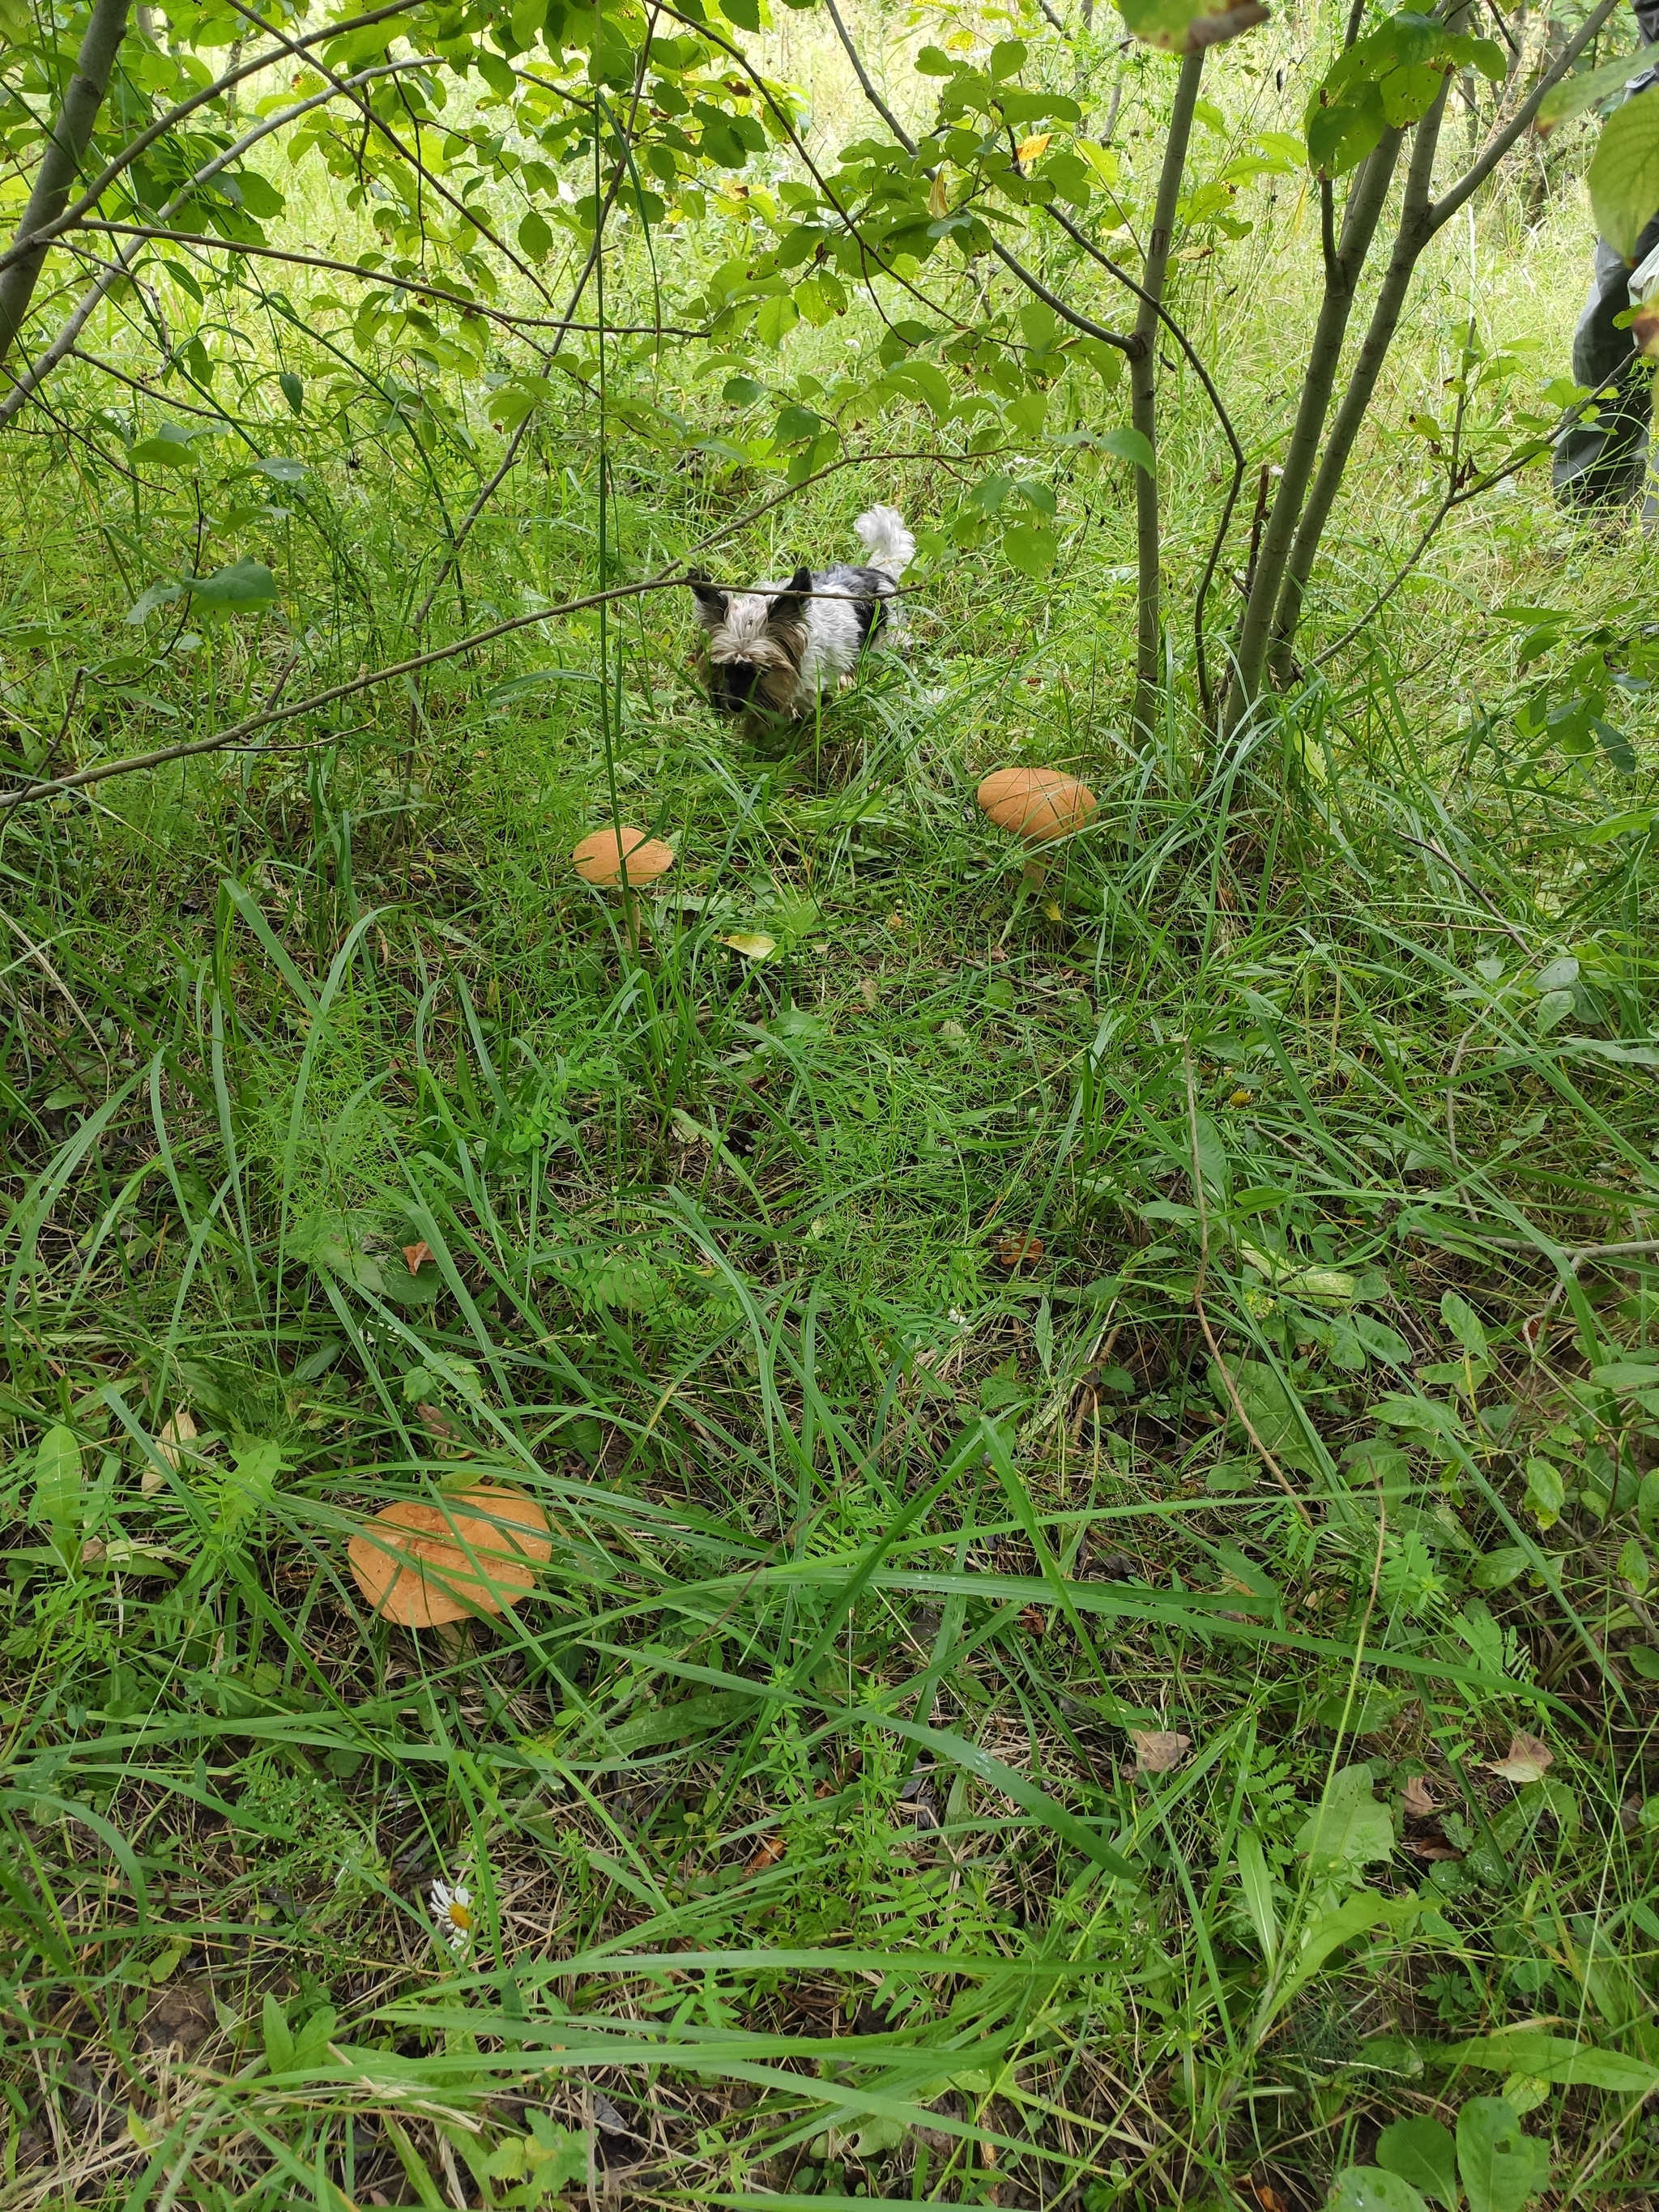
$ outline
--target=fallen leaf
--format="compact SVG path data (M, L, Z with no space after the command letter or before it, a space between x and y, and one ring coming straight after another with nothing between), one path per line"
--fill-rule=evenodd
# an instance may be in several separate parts
M417 1274L422 1266L434 1257L428 1243L422 1240L401 1248L411 1275Z
M1042 132L1029 137L1018 145L1016 158L1023 168L1039 159L1050 143L1053 132Z
M1547 1316L1540 1313L1526 1318L1521 1324L1520 1335L1529 1350L1540 1356L1547 1346L1549 1326Z
M1044 902L1042 911L1045 918L1054 922L1060 922L1063 919L1062 911L1056 900L1051 898Z
M996 1256L1000 1264L1007 1269L1017 1270L1022 1266L1034 1266L1042 1257L1045 1247L1040 1238L1025 1232L1012 1232L1001 1239L997 1247Z
M859 987L860 994L866 1008L873 1010L877 1003L879 992L879 984L876 976L866 975L860 980Z
M1128 1732L1136 1753L1135 1771L1139 1773L1163 1773L1173 1771L1191 1747L1191 1741L1186 1735L1171 1731L1151 1731L1132 1728Z
M159 1455L175 1471L179 1469L185 1455L181 1448L196 1439L198 1432L192 1417L186 1408L178 1407L162 1427L157 1440Z
M1508 1752L1504 1759L1485 1762L1486 1770L1519 1786L1540 1781L1553 1762L1553 1753L1540 1738L1515 1732Z
M776 940L764 933L734 932L720 935L718 941L749 960L757 962L766 960L776 949Z
M1413 1776L1406 1782L1402 1801L1403 1808L1407 1816L1414 1818L1426 1818L1438 1808L1425 1776Z
M786 1840L783 1835L778 1834L766 1840L747 1864L746 1872L753 1875L763 1871L775 1863L785 1855Z
M1253 1102L1254 1095L1250 1091L1239 1087L1231 1093L1228 1103L1231 1107L1237 1108L1249 1107Z
M1283 2201L1271 2185L1265 2184L1252 2184L1252 2191L1264 2212L1287 2212Z
M1020 1626L1028 1633L1038 1638L1045 1635L1048 1625L1048 1614L1042 1607L1033 1604L1022 1608L1019 1617Z
M458 1432L453 1420L439 1407L425 1401L417 1404L416 1410L418 1419L429 1432L441 1438L452 1440Z
M1415 1857L1426 1862L1461 1862L1464 1855L1442 1840L1431 1838L1406 1839L1404 1848Z

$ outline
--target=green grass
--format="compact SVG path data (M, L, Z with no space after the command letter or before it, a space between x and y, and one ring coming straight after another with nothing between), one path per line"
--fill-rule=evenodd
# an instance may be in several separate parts
M1079 459L1057 579L1034 586L972 551L925 578L909 647L801 734L750 745L706 711L678 597L521 635L285 740L9 816L4 830L9 1587L4 1632L7 2203L199 2207L587 2201L647 2203L835 2201L1314 2207L1390 2119L1455 2108L1549 2063L1457 2066L1444 2048L1517 2022L1657 2063L1653 1462L1659 1399L1640 1372L1659 1295L1658 1254L1568 1255L1654 1237L1659 1117L1650 1055L1646 759L1629 775L1526 738L1506 603L1651 606L1651 554L1557 522L1539 483L1452 526L1433 574L1249 742L1218 757L1194 724L1181 641L1164 725L1131 742L1127 492ZM113 476L63 504L61 458L8 454L9 729L37 765L88 663L81 757L194 735L256 704L297 640L307 689L399 655L435 562L434 481L458 516L488 469L355 416L307 431L312 480L291 520L222 532L279 566L289 611L168 653L121 617L197 528L191 499L140 512ZM534 1597L505 1618L416 1636L370 1619L345 1565L349 1534L389 1499L450 1495L489 1474L543 1502L555 1547ZM436 640L598 580L592 413L539 430L434 617ZM612 422L611 575L639 576L769 495L772 478L702 454L679 464ZM1517 2091L1561 2202L1639 2202L1656 2154L1638 2097L1544 2081ZM733 574L842 552L864 498L948 522L951 479L915 461L832 476L722 554ZM970 805L977 776L1011 758L1076 768L1102 805L1039 895ZM1318 621L1337 636L1412 538L1416 451L1380 434ZM572 879L569 847L607 817L612 771L623 817L669 836L679 859L633 951L617 908ZM1268 322L1198 274L1188 307L1234 349L1252 437L1269 437ZM1171 432L1176 574L1202 556L1215 461L1196 412ZM1430 289L1388 422L1462 337L1464 299ZM1535 290L1570 301L1579 244L1565 218L1527 244ZM469 1887L476 1930L452 1956L428 1909L432 1881ZM716 429L720 379L684 361L671 397ZM1488 1771L1520 1730L1553 1754L1526 1788ZM1188 1739L1173 1769L1136 1776L1132 1729ZM1290 215L1249 249L1295 270ZM777 939L759 963L720 943L733 930Z

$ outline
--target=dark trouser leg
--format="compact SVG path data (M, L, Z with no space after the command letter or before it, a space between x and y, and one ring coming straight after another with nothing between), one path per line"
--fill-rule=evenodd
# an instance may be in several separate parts
M1613 386L1613 396L1602 403L1598 419L1568 430L1556 444L1552 475L1557 496L1571 504L1619 504L1634 499L1642 483L1647 449L1650 399L1650 379L1633 347L1629 327L1619 328L1614 319L1629 307L1627 284L1630 265L1602 240L1596 243L1592 289L1573 337L1572 370L1576 382L1595 389ZM1633 258L1638 263L1659 241L1659 217L1641 234Z

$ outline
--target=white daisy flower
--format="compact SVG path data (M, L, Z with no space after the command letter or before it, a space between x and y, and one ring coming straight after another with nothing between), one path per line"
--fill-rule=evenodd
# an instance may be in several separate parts
M470 1890L460 1882L452 1887L441 1881L434 1881L430 1892L430 1906L439 1932L456 1954L464 1953L470 1945L474 1923Z

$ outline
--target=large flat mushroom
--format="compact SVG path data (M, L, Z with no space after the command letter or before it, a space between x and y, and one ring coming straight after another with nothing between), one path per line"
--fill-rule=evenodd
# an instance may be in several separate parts
M537 1501L517 1491L481 1485L435 1503L406 1499L383 1509L349 1540L347 1554L354 1579L377 1615L407 1627L429 1627L459 1621L479 1612L495 1615L522 1600L534 1586L534 1570L552 1556L546 1515Z
M1050 769L1012 767L994 771L982 779L975 795L977 805L993 824L1018 836L1027 845L1042 846L1060 839L1084 827L1097 811L1097 800L1091 789L1074 776ZM1033 887L1042 884L1047 872L1044 862L1034 855L1025 862L1024 879Z
M592 832L576 845L571 856L578 877L589 884L604 887L621 885L625 878L624 915L630 945L638 949L636 891L663 876L675 864L672 847L638 829L626 824Z

